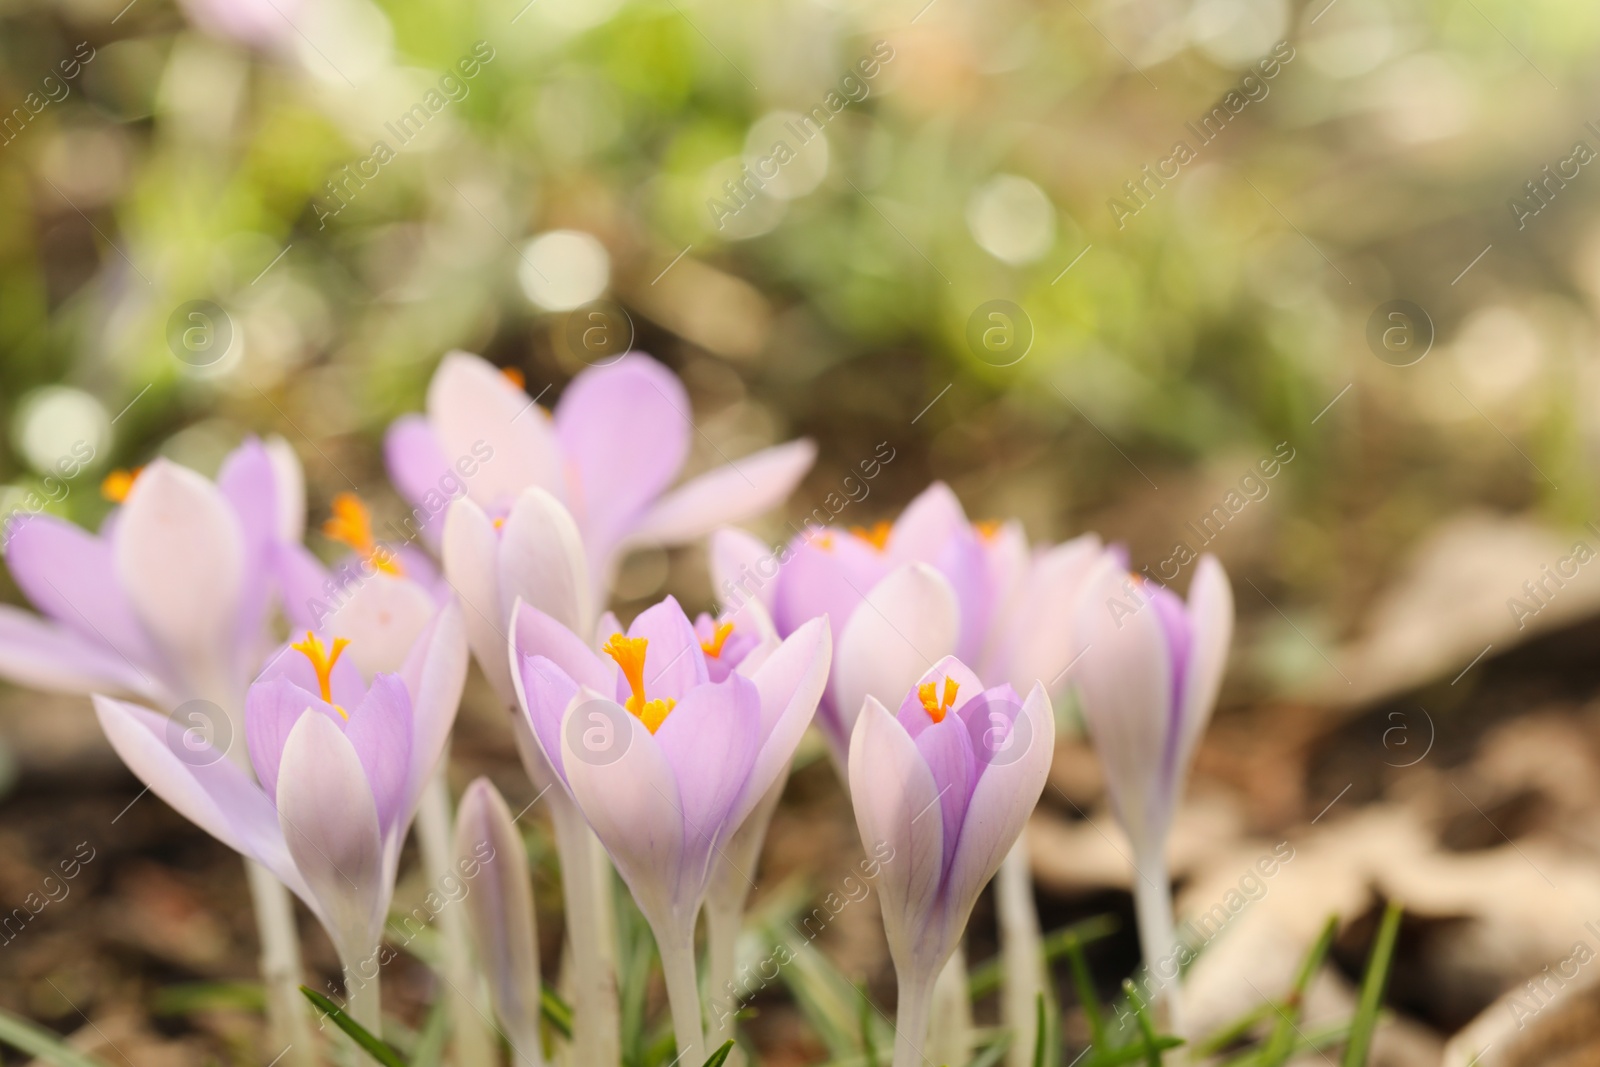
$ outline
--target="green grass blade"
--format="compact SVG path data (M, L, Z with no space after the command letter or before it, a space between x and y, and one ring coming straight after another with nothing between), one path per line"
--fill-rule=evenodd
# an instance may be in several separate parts
M384 1067L408 1067L396 1051L352 1019L330 999L307 986L301 985L301 991L312 1004L329 1018L365 1052Z
M733 1039L729 1039L705 1061L704 1067L721 1067L732 1052L735 1043Z
M0 1010L0 1042L13 1046L55 1067L107 1067L104 1062L73 1049L54 1033L29 1021Z
M1110 915L1101 915L1082 920L1048 934L1041 941L1043 956L1047 966L1068 955L1072 950L1103 939L1115 933L1121 927L1118 918ZM999 990L1002 979L1002 962L998 955L971 969L968 978L969 997L978 999Z
M1371 953L1363 980L1357 1011L1350 1025L1350 1037L1343 1062L1344 1067L1365 1067L1379 1014L1398 935L1403 906L1391 901L1386 908Z
M1131 979L1125 979L1123 983L1124 992L1133 1008L1142 1038L1140 1048L1144 1051L1147 1067L1161 1067L1161 1054L1155 1029L1146 1005L1138 993L1135 985Z
M1142 1042L1111 1050L1083 1060L1083 1067L1120 1067L1143 1059L1149 1062L1153 1050L1156 1058L1154 1062L1160 1062L1160 1054L1185 1044L1181 1038L1170 1036L1156 1036L1150 1045Z
M1004 1032L970 1061L967 1067L993 1067L998 1064L1013 1043L1013 1035L1009 1030Z
M1098 1050L1106 1047L1106 1034L1103 1012L1081 941L1073 940L1065 947L1075 992L1086 1017L1091 1036L1091 1046Z
M1277 1067L1287 1062L1294 1051L1299 1033L1299 1023L1307 990L1330 950L1338 928L1338 916L1329 916L1317 940L1305 958L1290 990L1281 1004L1276 1006L1278 1019L1258 1062L1263 1067Z
M564 1038L571 1040L573 1023L572 1010L548 984L541 987L540 1008L541 1018Z
M1036 1007L1036 1038L1032 1062L1034 1067L1045 1067L1046 1051L1049 1043L1048 1024L1045 995L1042 993L1037 996Z
M867 1067L880 1067L880 1062L872 1032L873 1018L873 1007L864 986L858 985L859 1008L858 1013L862 1048Z

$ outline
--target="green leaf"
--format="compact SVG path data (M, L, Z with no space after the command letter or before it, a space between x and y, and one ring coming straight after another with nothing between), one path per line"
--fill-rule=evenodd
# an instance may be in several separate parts
M152 1014L159 1016L185 1016L201 1011L234 1009L258 1014L265 1010L266 999L263 986L256 982L190 982L168 986L155 992L151 998L150 1007Z
M1158 1039L1148 1010L1135 985L1131 979L1125 979L1123 983L1124 992L1132 1005L1143 1040L1141 1046L1145 1054L1147 1067L1161 1067L1161 1051L1157 1044Z
M1106 1047L1106 1032L1102 1009L1082 945L1082 941L1075 938L1068 942L1065 949L1076 995L1085 1014L1091 1037L1091 1046L1097 1049Z
M1014 1037L1010 1030L1001 1032L1000 1036L971 1060L967 1067L993 1067L998 1064L1013 1043Z
M1306 993L1310 983L1320 969L1330 949L1338 928L1338 916L1329 916L1317 940L1303 961L1294 983L1282 1004L1276 1006L1278 1020L1258 1062L1263 1067L1276 1067L1287 1062L1295 1049L1299 1033L1299 1023Z
M1037 998L1036 1007L1036 1037L1033 1058L1033 1067L1045 1067L1045 1060L1049 1039L1045 996L1042 992Z
M548 984L541 987L540 1012L543 1020L569 1041L572 1036L573 1019L572 1010Z
M0 1042L13 1046L56 1067L107 1067L104 1062L73 1049L54 1033L29 1021L0 1010Z
M364 1051L384 1067L407 1067L404 1061L394 1049L372 1034L350 1017L330 999L307 986L301 985L301 991L314 1006L328 1017Z
M432 1006L412 1052L412 1067L437 1067L441 1064L450 1029L450 1023L447 998L441 996Z
M734 1039L729 1039L705 1061L704 1067L722 1067L734 1048Z
M1371 952L1363 979L1357 1011L1350 1024L1350 1037L1343 1062L1344 1067L1366 1067L1372 1036L1376 1026L1398 935L1403 906L1391 901L1386 908Z
M1180 1038L1168 1035L1155 1037L1151 1043L1142 1042L1109 1051L1084 1061L1084 1067L1118 1067L1143 1059L1149 1062L1160 1063L1160 1053L1182 1046L1185 1042Z

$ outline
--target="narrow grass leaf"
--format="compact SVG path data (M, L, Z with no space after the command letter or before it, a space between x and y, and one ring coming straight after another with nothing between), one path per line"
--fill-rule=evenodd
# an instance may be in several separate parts
M570 1040L572 1036L572 1010L549 984L541 987L540 1004L540 1013L545 1022L555 1030L564 1038Z
M1290 990L1281 1004L1276 1006L1278 1019L1259 1061L1262 1067L1277 1067L1287 1062L1295 1049L1299 1033L1299 1022L1310 983L1321 968L1331 947L1338 928L1338 916L1329 916L1318 938L1302 962L1300 969Z
M365 1052L383 1067L407 1067L405 1062L395 1050L351 1018L329 998L302 984L301 991L312 1004L329 1018Z
M1343 1062L1344 1067L1365 1067L1382 1003L1382 999L1394 953L1403 909L1402 905L1392 902L1386 907L1364 976L1357 1011L1350 1025L1350 1037Z
M704 1067L721 1067L728 1058L732 1051L735 1043L733 1039L729 1039L704 1062Z
M107 1067L104 1062L73 1049L55 1033L0 1009L0 1042L13 1046L55 1067Z

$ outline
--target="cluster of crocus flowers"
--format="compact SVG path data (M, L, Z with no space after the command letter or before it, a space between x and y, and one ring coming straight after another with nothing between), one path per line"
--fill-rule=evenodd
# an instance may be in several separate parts
M943 658L917 682L893 714L872 696L865 699L852 735L848 763L853 805L862 841L869 850L887 842L895 859L883 865L879 890L886 932L899 986L894 1067L914 1067L925 1062L922 1046L928 1030L935 982L960 942L977 897L1015 843L1044 788L1054 748L1054 717L1042 684L1035 684L1024 701L1009 684L985 690L975 674L954 657Z
M260 862L312 909L340 953L353 1015L372 1031L378 1030L378 952L404 838L450 733L465 678L468 653L457 607L443 609L417 641L400 672L364 677L346 653L351 639L309 633L289 647L248 690L244 737L254 777L226 758L225 751L175 732L171 720L136 705L105 697L94 698L103 731L125 763L158 796L229 847Z
M727 643L705 642L675 601L670 598L642 612L625 632L612 632L595 651L559 621L525 604L516 609L510 639L518 694L538 744L562 785L600 839L655 934L665 974L680 1059L691 1064L704 1058L703 1025L695 963L694 931L718 857L787 769L821 695L831 651L825 620L813 620L771 651L747 674L737 669L713 682L710 665Z
M1229 652L1233 618L1232 592L1222 566L1209 554L1198 560L1186 602L1161 585L1128 572L1118 554L1107 552L1091 575L1075 609L1073 674L1082 712L1106 775L1110 806L1132 845L1136 912L1146 965L1158 973L1177 950L1165 848L1196 746L1213 710ZM1162 990L1173 1027L1182 1028L1181 998L1175 981Z

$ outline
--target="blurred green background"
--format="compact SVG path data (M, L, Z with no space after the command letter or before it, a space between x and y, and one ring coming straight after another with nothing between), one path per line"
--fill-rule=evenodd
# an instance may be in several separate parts
M0 513L47 496L49 509L92 525L104 511L99 479L162 452L208 472L245 432L283 434L307 463L314 526L347 478L384 508L380 436L390 418L417 407L440 354L463 347L520 370L547 405L584 362L569 341L574 307L602 298L626 308L637 343L682 373L694 397L702 462L803 433L819 438L823 458L791 509L804 514L882 440L898 457L852 522L889 517L932 476L952 481L977 518L1020 514L1040 539L1095 527L1131 543L1136 564L1164 559L1183 526L1282 441L1296 454L1248 529L1214 547L1317 634L1338 634L1438 518L1481 504L1571 525L1593 513L1595 300L1600 296L1599 176L1573 158L1578 141L1600 150L1595 74L1600 8L1574 0L1381 3L1377 0L1067 0L1063 3L573 0L448 3L423 0L12 0L0 6L0 271ZM725 183L760 165L794 118L817 107L828 123L730 217ZM220 307L227 353L205 367L177 358L168 326L191 300ZM1411 300L1428 318L1403 325L1433 342L1419 363L1369 346L1369 319L1393 299ZM638 560L622 575L624 599L671 586L706 600L693 554ZM977 345L996 299L1021 308L1002 325L1032 339L1022 354ZM93 464L64 484L45 479L78 441L93 445ZM1194 154L1165 184L1146 179L1181 139ZM403 142L395 133L408 113L422 130Z

